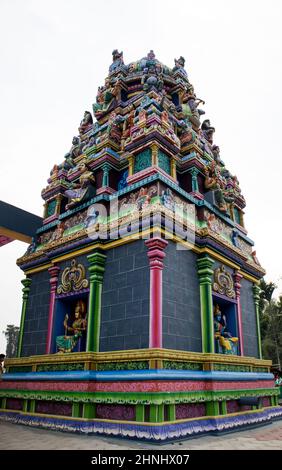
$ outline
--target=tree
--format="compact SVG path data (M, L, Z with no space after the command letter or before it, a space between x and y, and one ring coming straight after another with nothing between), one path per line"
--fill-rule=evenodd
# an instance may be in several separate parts
M271 359L275 367L281 370L282 358L282 296L280 296L279 300L273 300L272 296L276 286L273 282L267 283L263 278L260 283L260 287L261 291L260 296L259 310L262 345L263 356L267 359Z
M7 330L2 332L5 336L7 341L6 354L7 358L17 357L16 356L17 352L17 348L19 332L20 328L14 325L7 325L6 329Z
M265 314L264 314L267 319L267 326L266 335L262 343L263 351L265 357L270 358L273 362L274 367L276 367L281 371L282 357L282 297L280 297L278 301L271 300L265 309Z
M265 339L267 334L268 326L268 321L269 319L267 314L266 313L266 309L267 305L271 302L272 296L274 291L277 286L272 282L267 283L263 278L260 282L260 290L261 288L260 295L259 307L260 327L261 334L262 344Z

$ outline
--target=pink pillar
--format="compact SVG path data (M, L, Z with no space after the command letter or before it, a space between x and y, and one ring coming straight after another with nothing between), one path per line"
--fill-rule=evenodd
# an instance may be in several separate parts
M237 305L237 309L238 327L239 339L240 355L243 356L244 354L243 334L242 327L242 314L241 309L240 294L241 284L240 282L243 276L237 271L236 271L233 277L234 279L234 284L236 296Z
M145 243L148 248L148 256L150 264L150 331L149 348L162 348L162 280L163 260L165 256L164 250L169 242L158 237L154 237L146 241Z
M50 295L49 311L48 324L47 339L46 350L46 354L50 354L51 352L52 333L53 329L54 310L55 304L55 298L57 286L58 279L58 275L60 268L57 266L53 266L47 270L49 271L51 277L50 278L50 286L51 284Z

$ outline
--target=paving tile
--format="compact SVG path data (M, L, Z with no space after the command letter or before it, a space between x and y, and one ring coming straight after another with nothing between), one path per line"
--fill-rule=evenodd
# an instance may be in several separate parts
M222 436L205 436L200 438L190 439L184 441L171 443L158 446L152 444L97 436L75 435L26 427L27 426L17 425L6 423L0 421L0 450L70 450L74 449L81 450L123 450L130 449L137 450L146 449L175 450L220 450L224 449L233 450L282 450L282 421L278 421L262 428L232 433Z

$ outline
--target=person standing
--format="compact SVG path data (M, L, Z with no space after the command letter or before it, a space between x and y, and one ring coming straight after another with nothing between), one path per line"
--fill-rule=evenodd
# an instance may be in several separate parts
M0 354L0 377L5 371L4 363L5 355L6 354Z

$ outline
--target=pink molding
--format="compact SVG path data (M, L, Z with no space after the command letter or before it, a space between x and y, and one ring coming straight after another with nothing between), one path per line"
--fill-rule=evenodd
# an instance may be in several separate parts
M107 186L104 186L102 187L98 189L97 188L96 195L102 194L106 193L104 194L112 194L116 192L117 191Z
M55 301L56 292L58 279L58 274L60 269L58 266L54 266L48 269L48 270L50 274L50 287L51 285L50 294L49 312L48 321L47 340L46 349L46 354L50 354L51 352L52 335L54 315Z
M240 355L243 356L244 354L243 334L242 325L242 314L240 297L241 281L242 277L243 277L240 273L236 271L233 276L234 280L234 285L236 297L237 305L237 309L238 327L239 343Z
M158 173L163 175L163 176L171 181L175 184L178 184L178 181L159 167L157 166L151 166L130 176L126 179L128 184L132 184L150 176Z
M150 266L150 317L149 348L162 348L162 280L163 260L165 256L164 251L168 243L167 241L158 237L154 237L144 242L148 248L148 255Z

